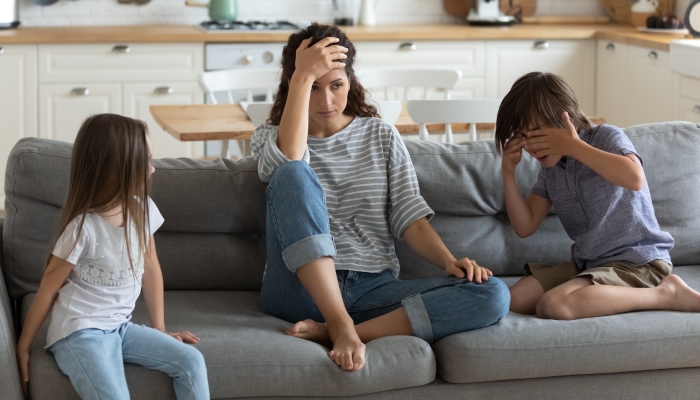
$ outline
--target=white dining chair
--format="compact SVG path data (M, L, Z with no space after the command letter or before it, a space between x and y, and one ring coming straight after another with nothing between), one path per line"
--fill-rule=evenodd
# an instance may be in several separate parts
M230 69L200 73L198 81L200 86L205 93L207 103L212 104L219 104L222 102L217 97L217 93L223 93L225 104L233 104L242 100L235 97L243 90L245 93L245 101L250 102L254 101L254 91L266 91L265 97L265 101L272 102L273 91L277 89L280 77L280 69L256 69L252 70ZM242 156L249 155L249 140L237 140ZM229 157L229 141L224 139L221 143L221 157L225 158Z
M426 126L427 123L443 123L446 125L445 132L445 143L453 143L451 123L470 123L470 140L477 140L477 136L476 123L495 123L500 105L501 99L482 99L480 100L409 100L406 105L407 110L413 121L419 124L419 138L422 140L428 140L428 132Z
M376 93L383 90L385 100L389 100L389 92L390 88L403 88L403 101L409 101L409 96L410 88L423 88L422 99L427 99L429 89L441 89L445 91L445 99L450 99L452 89L454 89L462 77L462 72L456 69L434 68L421 68L415 69L403 68L399 69L377 68L369 68L367 69L359 70L356 74L363 87L371 93Z
M254 102L252 103L244 103L246 111L253 124L257 127L265 123L269 116L273 103L271 102ZM399 101L371 101L372 104L376 106L379 113L384 121L392 125L396 122L402 111L402 103Z

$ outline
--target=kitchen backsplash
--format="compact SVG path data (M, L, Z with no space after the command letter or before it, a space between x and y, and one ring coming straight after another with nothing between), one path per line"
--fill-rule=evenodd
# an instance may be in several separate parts
M115 0L61 0L51 6L36 6L28 0L20 0L20 19L23 26L131 25L136 24L196 24L208 19L207 10L202 8L186 7L183 0L152 0L146 5L128 4L120 4ZM332 0L238 0L239 20L281 20L331 22L333 17ZM441 0L377 0L376 16L378 24L423 23L449 23L458 21L444 11ZM559 15L568 14L591 15L605 15L597 0L538 0L537 15Z

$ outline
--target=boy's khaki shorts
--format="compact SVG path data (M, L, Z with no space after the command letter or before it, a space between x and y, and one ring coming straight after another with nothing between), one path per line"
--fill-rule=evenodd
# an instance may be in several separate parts
M546 264L530 263L525 265L526 276L533 275L540 283L546 292L572 279L579 277L589 277L595 285L601 285L622 286L640 288L649 288L656 287L662 279L671 273L672 267L662 260L655 260L638 267L624 262L613 262L602 266L581 271L574 262L565 262L555 266Z

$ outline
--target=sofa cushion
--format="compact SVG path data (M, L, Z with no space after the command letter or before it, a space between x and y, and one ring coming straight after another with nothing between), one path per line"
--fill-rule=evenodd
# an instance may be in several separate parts
M538 231L526 240L519 239L513 231L508 219L504 200L501 171L501 158L496 151L493 140L448 144L406 140L406 146L413 161L419 182L421 194L436 213L436 218L431 222L455 256L467 256L493 270L496 275L522 275L524 263L532 261L555 264L569 260L571 243L553 210ZM696 199L700 198L700 131L700 125L684 122L669 122L634 126L624 130L644 160L644 167L659 224L675 238L676 243L671 255L674 265L700 265L700 248L697 244L697 234L700 230L700 211ZM401 277L406 279L437 274L441 272L412 252L405 243L396 240L398 257L402 266ZM516 171L520 191L527 196L536 178L540 164L526 153Z
M571 321L544 320L511 312L496 325L480 330L452 335L437 342L433 346L438 364L438 375L447 382L463 383L573 375L597 374L662 369L700 367L700 313L649 311ZM693 288L700 291L700 266L674 267L674 272L681 277Z
M211 396L216 399L255 396L334 396L340 393L348 396L423 385L435 380L435 358L430 346L421 339L408 336L387 337L370 342L367 347L367 364L362 370L355 372L342 371L327 356L327 349L315 343L287 336L283 332L290 324L263 313L258 292L226 291L165 291L165 319L167 329L173 331L188 330L202 339L196 346L203 354L207 365ZM78 399L69 380L59 369L50 351L44 350L47 328L46 323L32 344L30 370L32 399L37 400ZM131 364L126 364L125 372L133 399L174 399L171 379L165 373L156 372ZM148 319L144 302L140 299L133 316L133 322L147 324ZM22 308L24 317L34 296L30 294L23 301Z

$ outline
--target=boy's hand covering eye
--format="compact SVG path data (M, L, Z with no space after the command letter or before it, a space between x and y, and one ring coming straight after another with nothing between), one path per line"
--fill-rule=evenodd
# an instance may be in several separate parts
M549 155L571 156L572 151L580 139L573 124L570 120L567 112L562 112L562 122L563 128L543 128L527 132L527 139L523 148L538 157Z
M502 168L504 173L514 173L515 170L522 158L522 150L526 140L525 134L517 133L510 139L509 139L504 147L502 157Z

